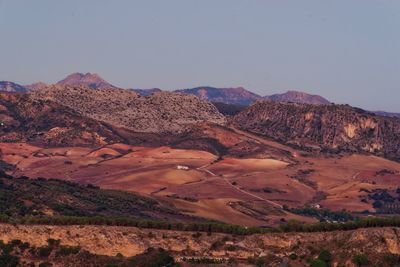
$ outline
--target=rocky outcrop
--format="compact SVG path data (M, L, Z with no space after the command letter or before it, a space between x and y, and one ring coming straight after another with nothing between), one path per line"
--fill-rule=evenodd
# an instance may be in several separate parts
M33 98L38 99L48 99L71 108L88 117L132 130L136 132L159 133L176 133L184 131L187 126L193 124L201 122L207 122L219 124L225 124L225 119L211 103L203 101L194 96L168 92L162 92L153 94L147 97L143 97L131 91L120 89L110 89L94 90L85 86L59 86L55 85L32 93Z
M384 156L393 159L400 160L400 120L395 118L383 117L346 105L314 105L300 104L278 103L267 101L259 101L237 115L233 119L233 123L243 129L270 137L285 143L289 143L304 147L313 148L326 149L338 151L344 150L348 151L369 152Z
M61 240L61 245L77 246L94 254L115 256L118 252L126 256L133 256L141 253L151 247L163 248L172 252L177 262L184 257L236 259L246 261L248 257L258 257L263 258L268 262L268 266L280 266L284 263L296 266L310 266L306 259L315 259L323 248L332 254L332 266L356 266L352 261L353 257L360 253L366 254L371 266L398 266L396 265L389 265L392 259L387 259L388 256L400 253L400 241L398 237L400 233L398 228L375 228L323 233L282 233L245 236L214 233L210 235L203 233L184 232L149 229L142 229L131 227L101 226L59 226L37 225L15 225L0 224L0 239L7 243L16 238L35 246L46 246L49 238ZM297 257L289 257L293 254Z

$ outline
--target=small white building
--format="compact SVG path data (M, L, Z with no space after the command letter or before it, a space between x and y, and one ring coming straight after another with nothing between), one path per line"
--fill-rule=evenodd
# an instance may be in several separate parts
M182 165L178 165L177 168L179 170L189 170L189 167L187 166Z

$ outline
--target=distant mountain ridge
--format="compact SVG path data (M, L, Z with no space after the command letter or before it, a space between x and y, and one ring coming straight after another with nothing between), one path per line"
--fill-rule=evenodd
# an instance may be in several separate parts
M30 91L39 90L44 88L48 86L49 85L43 82L37 82L29 85L24 85L24 87L28 89Z
M97 74L93 73L85 73L85 74L76 72L78 73L69 74L66 78L56 83L59 85L82 86L80 85L87 86L92 89L116 88L118 88L109 83L102 78Z
M204 87L195 87L197 88L175 90L175 92L194 95L198 97L203 100L207 100L211 102L218 102L227 104L248 105L259 99L263 98L256 94L249 91L242 87L232 88L226 88Z
M274 94L269 96L265 96L264 99L265 99L276 102L285 102L302 103L306 104L323 105L329 105L332 103L331 102L321 96L317 95L313 95L303 92L296 91L292 90L290 90L285 93L281 94Z
M387 112L383 111L373 111L373 113L374 113L381 116L391 117L400 118L400 113Z
M7 81L0 81L0 91L11 92L19 93L23 93L28 91L27 88L21 85L17 84L13 82Z
M162 92L162 90L158 88L153 88L149 89L127 89L129 90L137 93L142 96L148 96L154 93Z

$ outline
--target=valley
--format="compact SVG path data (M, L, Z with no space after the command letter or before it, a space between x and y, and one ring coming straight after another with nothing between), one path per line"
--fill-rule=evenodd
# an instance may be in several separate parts
M292 219L308 222L316 221L316 219L291 213L289 209L310 206L324 208L338 212L344 209L350 212L360 213L366 211L375 212L373 205L374 200L368 199L368 192L381 189L395 191L400 185L400 164L376 156L365 154L322 155L298 150L252 134L233 129L218 137L221 142L232 139L252 141L270 147L281 153L261 158L259 154L234 157L234 155L217 156L209 152L191 149L178 149L167 146L157 147L143 147L117 143L94 148L82 147L45 148L24 143L1 143L1 160L15 166L14 176L54 178L86 184L92 184L103 188L136 192L169 202L185 213L228 223L237 223L249 226L275 226Z

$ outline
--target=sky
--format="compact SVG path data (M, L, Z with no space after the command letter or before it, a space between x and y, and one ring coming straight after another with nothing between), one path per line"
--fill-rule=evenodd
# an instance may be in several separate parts
M199 86L232 87L242 86L258 94L265 95L292 90L298 90L321 95L336 103L346 103L366 109L400 112L400 0L338 0L332 1L310 0L148 0L137 1L133 0L0 0L0 80L13 81L20 84L28 84L38 81L53 83L74 72L88 72L97 73L114 85L124 88L146 88L179 89Z

